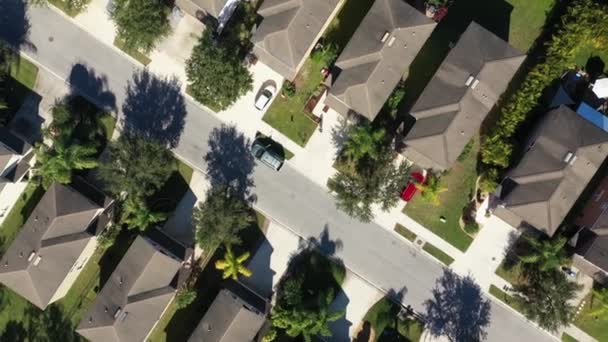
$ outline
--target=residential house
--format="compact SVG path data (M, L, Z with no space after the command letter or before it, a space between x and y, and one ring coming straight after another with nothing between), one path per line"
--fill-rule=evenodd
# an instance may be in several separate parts
M15 201L25 188L27 183L22 180L27 176L30 167L30 162L34 155L31 146L20 138L4 127L0 127L0 218L4 217L8 212L10 208L14 205Z
M608 181L608 177L604 177L596 187L578 216L573 222L582 229L575 236L572 241L576 251L573 257L573 266L577 268L586 274L594 278L599 282L608 285Z
M148 237L138 236L129 248L124 256L110 276L89 309L84 315L76 330L82 336L93 342L140 342L145 341L168 306L173 299L180 284L181 273L189 269L188 263L184 263L184 256L188 257L191 251L179 255Z
M436 23L411 6L403 0L376 0L341 54L335 64L331 82L331 88L324 103L337 112L346 117L351 113L356 113L365 117L371 121L375 118L399 82L407 73L410 65L428 38L435 27Z
M258 11L259 15L263 17L262 21L255 31L252 38L253 52L259 60L292 82L316 43L339 10L344 0L268 0L263 2Z
M578 113L563 105L546 113L528 141L525 153L518 164L509 172L497 191L500 203L493 213L514 227L531 227L543 232L552 237L570 210L608 155L608 135L607 126L601 125L602 122L590 120L585 112Z
M252 292L239 283L230 281L225 288L221 290L188 340L188 342L231 342L236 341L249 342L254 341L256 336L265 322L268 303L263 299Z
M50 304L64 297L97 247L97 238L109 221L109 214L102 215L105 209L110 207L111 201L83 181L76 181L70 186L53 183L44 194L3 256L0 262L0 282L43 310Z
M482 122L506 89L512 78L523 62L526 56L492 33L473 21L449 53L410 111L414 121L413 126L397 146L401 153L409 160L421 167L442 171L450 168L474 135L478 133Z

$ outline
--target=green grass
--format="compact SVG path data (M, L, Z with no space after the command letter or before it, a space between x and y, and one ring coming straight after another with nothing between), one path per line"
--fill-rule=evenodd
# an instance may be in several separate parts
M38 71L38 67L31 62L25 58L18 57L16 58L11 58L10 69L10 76L31 90L34 88L37 78Z
M575 57L575 64L579 66L586 66L587 62L590 57L599 57L604 63L608 63L608 49L600 49L595 47L590 43L587 42L582 44L577 50Z
M73 8L68 7L66 3L64 1L60 0L49 0L50 5L51 4L69 16L73 18L74 17L80 13L81 12Z
M561 340L564 342L579 342L578 340L568 334L564 332L562 335Z
M416 239L417 235L405 227L400 224L397 223L395 226L394 230L402 236L408 240L412 242Z
M388 328L398 329L399 333L408 341L415 342L419 341L423 331L423 326L421 322L414 320L398 321L397 316L400 310L399 306L395 304L386 297L384 297L374 304L368 311L362 320L369 322L374 332L374 341L377 341L380 336L385 329Z
M464 208L472 197L477 176L477 171L476 167L479 148L478 140L476 139L471 151L462 162L456 162L450 171L441 177L441 187L448 189L439 195L440 204L436 205L425 201L420 194L416 196L405 206L404 213L443 239L462 251L466 251L473 239L461 229L459 221ZM445 217L447 222L441 222L440 217Z
M605 312L600 316L590 315L590 313L600 308L600 304L599 301L593 301L593 293L585 297L585 304L582 311L580 313L575 319L574 324L585 332L599 341L608 341L608 312Z
M513 285L517 285L521 278L521 264L519 261L515 262L509 261L506 257L496 270L496 274L508 282Z
M531 47L543 28L548 13L555 3L555 0L507 0L508 3L514 7L510 17L509 43L513 46L525 52Z
M302 67L296 79L297 91L293 96L284 98L278 95L262 119L264 121L296 143L304 147L317 128L317 124L303 112L306 102L323 79L320 70L326 66L324 62L314 60L309 58Z
M454 260L454 259L444 252L435 246L427 242L427 243L424 244L423 249L425 251L433 256L441 262L447 266L449 266Z
M20 229L44 194L43 188L32 182L30 182L25 189L11 210L7 215L0 228L0 255L4 253L18 233Z
M145 66L146 66L152 61L149 57L142 53L136 50L126 48L123 41L122 41L117 38L113 41L114 46L115 46Z
M489 292L494 296L517 311L523 314L523 308L525 304L522 300L514 296L508 294L494 285L491 285Z

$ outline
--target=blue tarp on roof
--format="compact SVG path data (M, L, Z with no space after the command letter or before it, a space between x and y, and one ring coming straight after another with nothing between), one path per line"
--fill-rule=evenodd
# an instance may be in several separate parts
M587 104L583 102L578 106L576 111L579 115L603 130L608 132L608 117L607 117Z

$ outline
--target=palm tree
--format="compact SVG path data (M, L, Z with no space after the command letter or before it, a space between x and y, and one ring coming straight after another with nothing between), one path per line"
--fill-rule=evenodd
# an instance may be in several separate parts
M439 197L439 193L440 194L448 190L446 187L442 187L440 183L440 178L433 174L429 174L424 184L415 183L415 187L420 191L423 199L434 205L440 205Z
M142 231L154 223L161 222L167 218L167 214L156 212L152 212L146 204L144 199L138 196L129 196L125 202L122 209L121 221L127 225L129 229L137 228Z
M592 301L593 301L591 305L595 304L593 302L598 301L598 308L588 313L589 316L600 316L608 313L608 288L601 288L603 289L593 290L593 294Z
M385 133L384 129L379 129L375 130L369 123L365 123L350 130L348 137L344 144L344 155L351 161L357 161L366 156L370 157L372 159L376 159L381 149L377 148L383 143L385 137Z
M75 145L67 146L61 143L55 143L52 148L42 144L37 144L36 149L37 165L34 169L34 174L41 179L41 183L46 190L53 182L58 182L62 184L67 184L71 182L72 174L72 170L81 170L94 168L98 166L98 161L93 157L97 152L96 148L91 145Z
M542 272L553 270L564 264L567 258L563 250L567 240L565 237L559 237L551 239L540 240L529 235L524 235L524 239L527 241L530 250L528 255L519 256L519 259L525 264L534 265Z
M239 275L240 274L246 277L250 277L253 273L242 264L249 258L250 254L249 252L246 252L241 255L237 257L233 252L229 244L226 247L226 252L223 260L217 260L215 264L216 269L223 271L223 278L226 279L230 277L234 280L237 280Z

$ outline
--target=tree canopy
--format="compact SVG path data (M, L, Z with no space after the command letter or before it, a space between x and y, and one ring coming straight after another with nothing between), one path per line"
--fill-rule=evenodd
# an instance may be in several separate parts
M149 53L156 45L160 40L170 35L171 29L168 17L170 10L162 0L113 0L113 4L110 12L110 16L114 21L117 28L117 38L122 41L127 48Z
M129 229L136 229L143 231L153 224L163 221L167 218L166 214L158 212L154 212L149 209L146 202L141 196L135 195L129 195L123 204L121 218L122 223L126 224Z
M196 240L199 246L205 250L211 250L218 247L222 243L228 245L237 245L241 243L239 232L249 226L254 220L251 209L246 201L235 194L232 189L224 186L217 186L208 191L207 199L193 210L193 222L196 229Z
M246 260L250 257L250 252L245 252L242 254L237 256L233 251L231 246L227 244L224 259L220 259L216 261L215 265L216 269L223 271L223 279L231 278L234 280L238 280L238 276L242 275L246 277L250 277L252 275L252 271L247 268L243 265Z
M186 72L189 84L188 90L196 100L216 111L220 111L229 107L239 98L252 89L253 80L249 71L245 66L237 49L228 47L216 41L209 30L204 31L198 43L194 48L191 56L186 63Z
M144 197L152 195L168 180L175 168L175 160L163 144L134 135L124 134L116 141L111 143L109 147L110 157L100 166L100 174L110 192L118 195L124 191L131 195Z
M565 237L557 237L550 239L541 240L529 235L523 235L528 245L528 254L518 257L525 264L530 265L542 272L546 272L552 270L556 270L566 262L567 258L563 250L567 240Z
M91 145L68 145L61 143L56 143L50 147L41 143L36 145L35 151L37 159L34 169L34 175L38 178L45 189L49 187L54 181L63 184L67 184L71 182L73 170L80 170L91 169L97 167L98 163L95 157L97 150L95 146Z
M384 129L375 129L368 123L363 124L352 128L348 133L348 138L345 142L343 151L344 155L352 161L357 161L365 157L368 157L372 159L377 159L379 153L384 152L378 147L382 145L385 139L385 133Z

